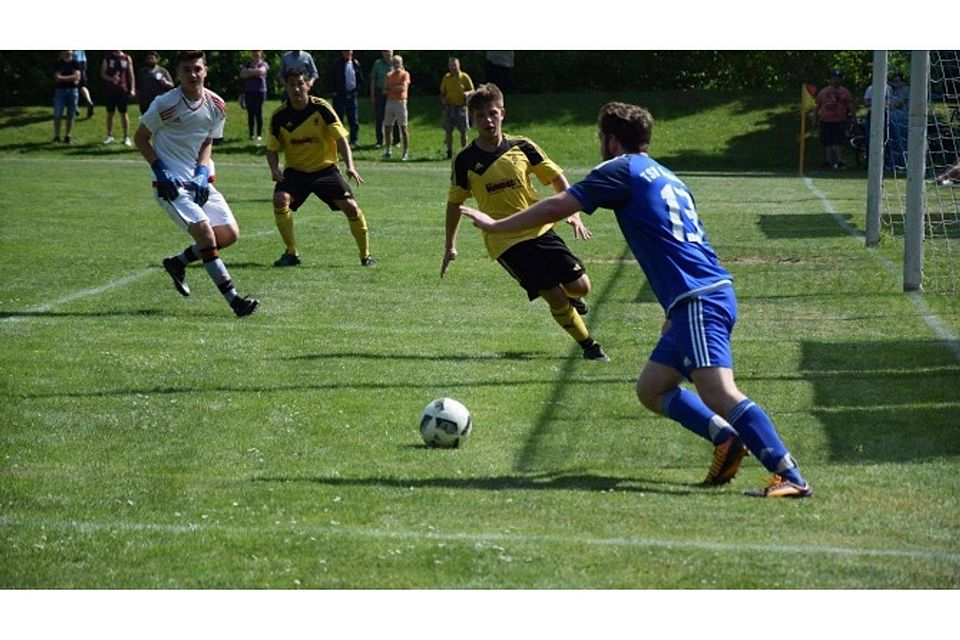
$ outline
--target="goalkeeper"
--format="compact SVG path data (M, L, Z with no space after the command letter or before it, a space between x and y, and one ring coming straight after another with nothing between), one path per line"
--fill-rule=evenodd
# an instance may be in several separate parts
M142 117L134 138L137 148L153 170L156 201L179 227L185 230L195 241L180 254L163 259L163 267L171 277L177 291L185 297L191 294L185 279L185 268L190 263L201 259L206 271L237 316L242 317L253 313L259 304L258 300L241 297L237 292L228 271L219 256L219 250L233 244L238 239L239 229L229 205L213 185L212 139L223 137L226 107L222 99L204 86L207 70L204 53L200 51L182 51L177 56L177 74L180 86L156 98Z

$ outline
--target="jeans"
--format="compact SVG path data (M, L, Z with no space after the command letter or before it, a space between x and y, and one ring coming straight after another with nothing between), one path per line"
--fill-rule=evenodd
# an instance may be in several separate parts
M54 119L58 121L62 118L63 112L66 109L67 119L73 119L77 110L79 94L78 88L56 88L54 98Z
M359 137L359 112L358 95L357 91L346 93L334 93L334 108L342 121L349 121L349 128L350 132L349 136L351 145L355 145L358 141Z
M244 92L245 105L247 113L248 131L250 137L262 135L263 127L263 114L262 110L265 99L265 93L259 92Z

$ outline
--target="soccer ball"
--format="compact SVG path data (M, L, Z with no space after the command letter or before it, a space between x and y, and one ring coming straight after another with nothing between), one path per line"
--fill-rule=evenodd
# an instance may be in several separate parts
M444 397L436 399L428 404L422 412L420 420L420 433L423 440L429 447L448 448L458 448L463 441L469 436L472 428L472 418L468 409L461 403L456 400Z

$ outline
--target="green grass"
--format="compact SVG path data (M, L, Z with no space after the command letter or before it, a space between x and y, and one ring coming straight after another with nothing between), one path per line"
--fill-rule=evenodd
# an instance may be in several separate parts
M587 323L614 359L607 365L583 362L568 337L485 256L478 231L462 227L459 258L439 280L448 167L428 118L414 121L414 163L376 163L373 148L357 152L365 184L358 190L380 266L362 270L344 219L313 200L296 215L304 266L280 271L270 265L282 250L272 219L269 176L263 159L246 142L239 110L216 157L219 183L241 224L242 240L223 254L240 292L262 298L262 310L238 322L199 268L187 270L195 294L184 300L174 292L158 261L188 244L149 197L149 170L134 151L99 146L102 122L81 122L74 149L47 145L48 124L10 113L0 116L0 336L0 588L727 588L954 589L960 586L960 363L882 261L900 264L892 245L868 251L844 230L800 177L760 172L766 148L785 161L793 154L776 143L789 111L761 100L711 103L698 113L678 97L661 108L658 146L685 169L711 240L737 280L741 314L734 342L739 386L767 409L818 493L806 502L759 501L740 496L767 475L752 458L730 487L699 489L711 448L671 422L644 412L633 395L633 382L658 334L662 314L607 210L587 219L595 238L574 244L595 283ZM528 133L579 178L597 158L590 115L607 96L553 96L513 100L517 133ZM425 403L441 394L459 398L474 412L475 432L461 451L429 450L420 445L416 421ZM812 177L842 219L862 230L865 187L863 175ZM960 305L954 297L923 296L948 331L960 333Z

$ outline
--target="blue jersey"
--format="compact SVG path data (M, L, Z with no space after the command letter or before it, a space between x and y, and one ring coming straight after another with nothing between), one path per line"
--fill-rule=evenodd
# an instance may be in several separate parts
M622 232L659 302L668 313L679 302L732 284L732 277L722 266L708 241L697 214L692 194L686 185L668 169L645 154L626 154L600 164L591 171L585 179L568 188L567 192L579 201L584 212L590 214L600 207L614 210Z

